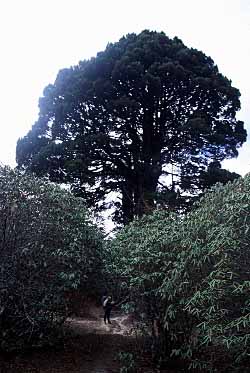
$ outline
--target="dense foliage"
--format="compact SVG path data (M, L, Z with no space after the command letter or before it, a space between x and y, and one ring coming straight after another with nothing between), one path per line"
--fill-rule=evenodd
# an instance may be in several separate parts
M81 200L74 197L68 192L43 180L39 180L31 176L24 176L7 168L0 168L0 323L1 349L9 350L23 347L29 345L40 345L51 340L56 327L60 325L68 315L69 307L66 294L80 287L85 296L96 288L96 276L100 282L101 262L100 254L101 246L101 235L90 221L85 206Z
M250 281L250 271L249 267L250 255L249 235L250 223L250 175L224 186L218 185L205 195L193 211L183 218L160 211L134 222L119 233L109 248L111 262L108 268L122 278L121 286L129 291L142 320L147 324L151 323L154 336L154 346L163 359L170 360L177 357L188 363L193 370L227 372L248 371L250 348L250 303L249 299Z
M16 154L19 167L32 170L38 175L47 175L52 181L69 183L76 194L84 197L90 207L105 208L105 199L108 195L115 208L115 219L126 223L154 207L158 197L161 202L178 204L177 197L184 192L192 193L214 183L210 173L206 178L207 165L214 160L220 161L237 155L237 149L246 139L246 132L241 121L237 120L235 116L240 107L239 92L226 77L220 74L213 60L198 50L187 48L179 38L170 39L163 33L144 31L138 35L129 34L118 42L107 46L106 50L90 60L81 62L76 66L60 71L54 84L47 87L40 101L40 111L39 118L27 135L18 141ZM118 192L121 198L116 200L111 192ZM223 179L229 175L224 172Z

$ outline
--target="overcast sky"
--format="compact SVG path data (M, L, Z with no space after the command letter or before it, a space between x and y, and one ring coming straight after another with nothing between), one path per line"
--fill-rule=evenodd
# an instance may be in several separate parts
M38 100L45 86L53 82L59 69L77 64L80 60L89 58L105 48L108 42L118 41L123 35L133 32L138 33L145 29L163 31L170 37L178 36L187 46L197 48L213 58L221 73L232 80L232 84L240 90L242 108L238 115L239 119L244 120L246 129L250 129L250 6L250 0L101 0L0 0L0 46L1 50L0 65L0 112L1 116L0 151L0 163L15 166L15 149L17 139L25 135L37 118L38 112ZM224 167L243 175L250 170L250 147L249 141L241 148L237 159L224 162Z

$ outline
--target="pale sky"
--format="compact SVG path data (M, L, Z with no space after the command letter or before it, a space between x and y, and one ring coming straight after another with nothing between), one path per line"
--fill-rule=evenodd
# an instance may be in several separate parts
M47 84L54 82L59 69L75 65L81 60L89 58L105 48L108 42L116 42L125 34L133 32L138 33L145 29L163 31L170 37L178 36L189 47L197 48L213 58L221 73L232 80L232 84L240 90L242 108L237 117L245 122L245 128L249 131L250 123L250 0L100 0L0 0L0 103L1 124L0 141L0 163L15 166L15 149L17 139L25 135L38 117L38 100ZM237 159L224 162L224 167L243 175L250 171L250 139L239 151L239 155Z

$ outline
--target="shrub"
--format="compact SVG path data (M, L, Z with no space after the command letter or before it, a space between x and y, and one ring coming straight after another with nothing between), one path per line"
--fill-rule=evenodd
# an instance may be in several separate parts
M195 371L232 371L243 370L249 364L250 328L250 303L249 299L250 281L250 247L249 243L250 221L250 175L225 186L219 185L208 191L191 213L184 217L169 214L163 211L157 211L151 215L135 221L118 234L109 248L112 268L121 277L121 284L129 290L139 312L147 321L151 320L152 331L155 335L154 345L163 359L180 358L189 364L189 367Z
M203 370L208 369L222 371L227 365L235 372L246 364L250 351L250 304L249 300L250 280L250 270L249 266L250 256L249 234L250 222L250 177L249 176L224 186L218 185L206 194L199 204L197 209L188 215L182 224L182 228L179 233L179 240L182 250L176 257L178 268L177 272L173 270L168 275L160 290L164 297L169 303L165 315L166 326L169 326L169 332L173 329L171 322L178 325L178 330L182 329L183 337L180 345L173 353L177 353L192 360L191 366L195 369L199 367ZM180 321L183 317L187 319L189 327L185 330ZM221 356L219 352L223 355L227 354L227 359L224 363L224 367L220 365ZM176 291L175 298L171 295Z
M22 348L27 345L40 345L49 341L57 327L63 323L68 313L68 307L65 295L67 291L81 287L86 294L95 284L96 277L101 271L101 235L91 222L85 207L81 199L77 199L68 192L44 180L40 180L31 176L24 176L7 168L0 168L0 175L0 304L1 348L7 350Z
M160 292L167 273L175 266L177 245L179 226L181 222L177 215L159 210L150 215L146 215L141 219L137 219L132 223L121 230L108 246L108 253L106 256L106 269L110 272L110 276L114 281L115 287L118 283L120 287L117 291L130 294L130 299L129 310L134 312L140 327L151 332L153 352L156 361L160 359L159 352L165 350L164 329L164 324L165 300Z
M134 358L134 356L132 353L126 352L121 351L118 356L119 360L122 365L122 366L120 369L120 373L136 373L136 366Z

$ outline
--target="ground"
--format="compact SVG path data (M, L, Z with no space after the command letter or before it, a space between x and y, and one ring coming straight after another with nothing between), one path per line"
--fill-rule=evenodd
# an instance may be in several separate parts
M67 320L65 324L65 342L63 347L53 348L45 350L33 351L25 354L12 356L7 359L0 360L0 373L118 373L124 364L118 359L119 352L134 353L138 356L138 351L141 347L141 339L133 332L133 323L130 316L114 311L111 325L105 325L102 319L102 309L93 305L92 304L87 315L79 317L74 317ZM149 360L145 357L138 359L136 373L150 373L158 371L150 367Z

